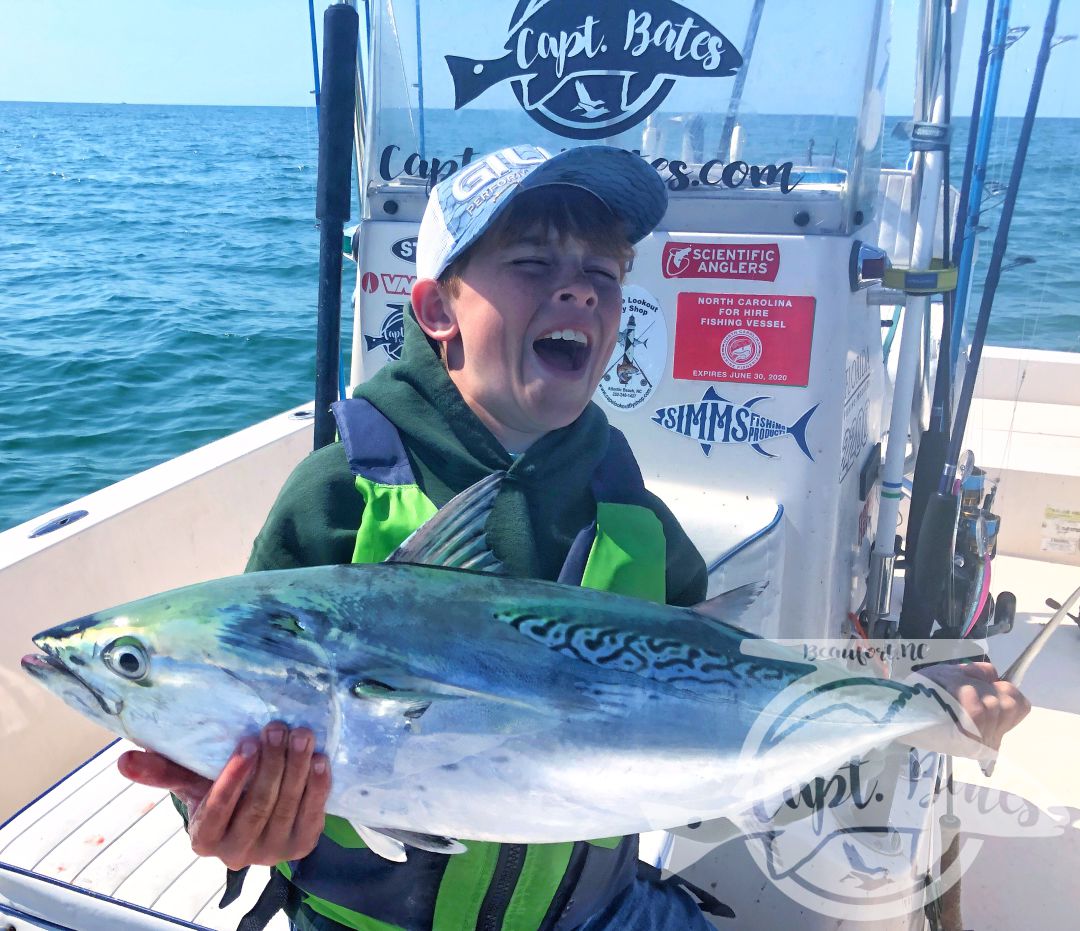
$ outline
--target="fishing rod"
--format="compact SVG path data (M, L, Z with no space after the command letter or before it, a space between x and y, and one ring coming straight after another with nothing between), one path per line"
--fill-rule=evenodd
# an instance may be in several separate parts
M727 160L731 158L730 147L740 107L744 87L763 10L765 0L755 0L742 50L743 62L736 75L728 110L722 130L717 155L721 159Z
M929 309L928 295L910 295L904 313L884 464L882 468L878 519L868 584L867 611L871 637L891 636L896 633L890 620L893 573L896 556L896 535L907 455L906 442L920 356L923 348L923 321ZM931 267L944 166L940 147L932 146L917 153L914 182L918 190L912 197L917 202L916 219L908 268L925 269ZM925 59L924 69L929 73L921 81L916 97L916 116L923 130L929 129L936 139L943 133L945 108L944 69L939 62L936 69ZM958 50L962 47L962 24L961 20L952 39L950 77L955 80ZM928 25L932 22L934 5L927 2L925 19Z
M983 293L953 425L936 494L928 501L922 532L932 539L951 539L956 522L960 500L959 490L955 487L959 460L992 308L999 283L1012 220L1052 42L1060 0L1051 0L1013 163L1008 187L984 285ZM922 554L916 553L916 578L921 578L920 591L923 598L932 599L943 591L947 579L951 577L953 566L952 553L933 561L925 554L930 548L926 547Z
M350 215L356 70L359 18L356 10L348 3L334 3L324 11L323 88L319 126L319 156L315 214L320 226L320 242L315 404L314 445L316 450L334 441L336 430L330 406L339 396L341 297L343 228Z
M929 636L938 591L928 598L919 578L916 563L921 544L935 549L924 556L924 561L936 562L952 559L953 535L923 535L923 521L930 498L935 492L946 454L951 423L953 366L949 348L955 325L953 317L958 296L956 291L943 293L943 319L930 422L920 444L914 471L905 544L905 594L899 624L900 636L915 638ZM987 0L959 201L961 215L970 192L987 67L992 39L993 17L997 0ZM957 222L951 245L948 234L950 174L946 169L944 188L943 262L948 265L950 256L958 256L964 239L963 223ZM951 43L951 12L946 4L946 42Z
M316 111L316 119L318 119L318 113L320 105L321 90L320 81L316 26L314 6L314 0L308 0L309 12L309 21L314 79L314 91Z
M974 260L975 233L979 223L989 154L1005 52L1009 45L1009 32L1010 0L998 0L998 13L993 36L988 52L984 109L979 120L970 187L967 199L960 202L964 219L958 268L957 295L952 324L952 337L949 346L950 363L954 371L959 357L961 336L967 307L967 299Z

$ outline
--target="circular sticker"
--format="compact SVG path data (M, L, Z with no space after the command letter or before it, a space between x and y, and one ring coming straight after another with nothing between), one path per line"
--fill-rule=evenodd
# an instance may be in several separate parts
M721 358L725 365L734 370L744 370L752 368L760 360L762 353L762 341L755 332L745 329L735 329L726 335L721 342L720 349Z
M599 384L599 394L606 403L616 410L625 411L634 410L646 402L653 393L663 375L667 360L667 328L664 313L655 297L641 286L630 285L624 288L620 329L614 350Z

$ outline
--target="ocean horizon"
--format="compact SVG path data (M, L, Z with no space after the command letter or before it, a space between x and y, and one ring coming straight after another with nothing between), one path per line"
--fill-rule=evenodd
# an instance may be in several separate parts
M319 235L314 216L317 147L316 111L309 107L60 103L0 101L0 223L8 232L0 260L0 391L6 402L0 415L0 530L301 403L313 397ZM1009 256L1035 259L1002 275L988 340L996 345L1080 352L1080 235L1080 191L1071 154L1080 142L1080 118L1039 118L1033 138L1010 238ZM888 132L899 117L886 117L884 165L902 165L905 147ZM996 120L997 152L1016 142L1021 117ZM1009 162L1002 153L986 173L990 192L1007 182ZM954 184L959 184L966 120L959 120L952 161ZM346 262L342 303L347 309L354 268ZM985 215L992 228L1001 196L991 193ZM977 267L970 307L977 308L983 267ZM351 319L344 319L342 345L349 347ZM983 235L982 262L988 257L990 230Z

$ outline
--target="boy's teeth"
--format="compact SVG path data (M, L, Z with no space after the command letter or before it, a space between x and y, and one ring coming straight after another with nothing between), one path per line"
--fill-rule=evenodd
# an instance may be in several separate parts
M567 329L565 330L558 330L551 333L545 338L556 340L566 340L586 344L588 339L583 332Z

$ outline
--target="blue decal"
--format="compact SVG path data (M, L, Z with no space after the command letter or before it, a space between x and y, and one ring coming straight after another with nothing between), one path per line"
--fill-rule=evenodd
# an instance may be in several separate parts
M711 387L705 391L701 402L657 409L651 420L664 429L697 441L707 457L715 444L746 444L761 455L771 459L777 457L761 447L761 443L788 435L792 437L807 458L815 461L807 445L805 434L808 422L819 405L812 406L792 426L764 417L752 409L755 404L770 399L764 396L754 398L740 406L724 399Z

